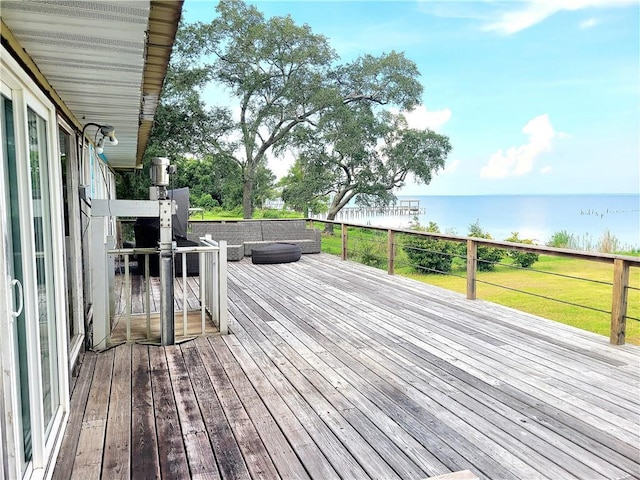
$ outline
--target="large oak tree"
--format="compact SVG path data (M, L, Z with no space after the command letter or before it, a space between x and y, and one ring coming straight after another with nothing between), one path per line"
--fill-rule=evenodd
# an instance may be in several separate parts
M332 198L327 213L327 219L334 220L337 213L346 205L353 200L360 204L371 206L387 205L395 198L394 191L403 186L410 174L419 183L429 184L434 173L444 167L446 158L451 149L448 138L428 129L422 130L409 128L404 116L383 110L376 113L373 103L353 105L345 104L324 114L319 123L311 128L300 129L297 133L299 158L296 167L305 174L298 174L296 187L284 181L284 190L291 189L291 193L304 192L297 198L298 202L328 196Z
M265 19L261 12L239 0L222 0L217 7L218 16L209 24L198 23L187 26L184 33L191 60L196 61L199 71L204 71L211 80L225 87L236 101L239 113L234 128L239 147L232 154L242 170L244 218L251 218L253 210L253 191L258 167L265 164L268 152L280 153L292 145L299 145L300 136L293 134L301 127L316 128L327 114L338 115L346 105L357 110L358 106L377 105L395 106L400 109L410 109L419 104L422 88L417 79L419 74L415 64L400 53L393 52L379 56L365 55L352 62L339 65L337 57L324 36L313 33L307 25L297 26L289 16Z

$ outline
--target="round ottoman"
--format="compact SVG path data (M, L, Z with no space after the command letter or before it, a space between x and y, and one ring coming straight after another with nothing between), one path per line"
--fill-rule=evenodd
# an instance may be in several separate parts
M278 243L252 248L252 264L271 264L295 262L299 260L301 256L301 247L295 244L281 243Z

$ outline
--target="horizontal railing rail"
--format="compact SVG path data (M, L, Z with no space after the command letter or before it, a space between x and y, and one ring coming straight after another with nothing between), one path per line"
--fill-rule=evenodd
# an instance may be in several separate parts
M409 235L459 243L466 243L466 294L467 299L475 300L477 296L477 284L482 283L596 311L611 315L610 334L610 343L620 345L625 344L626 320L640 320L628 314L628 291L640 291L640 289L629 284L629 268L640 268L640 257L606 253L582 251L546 246L430 232L407 229L365 225L340 221L333 221L314 218L307 218L308 222L333 225L341 227L341 256L343 260L349 259L348 243L349 239L348 228L354 228L386 234L386 255L387 272L392 276L395 272L395 263L397 243L396 235ZM485 261L478 257L478 247L488 247L514 251L563 257L612 264L613 268L613 276L611 282L536 270L537 273L543 273L612 286L611 310L591 307L532 292L523 291L510 286L500 285L479 279L477 275L479 262ZM453 253L437 252L442 255L459 256Z

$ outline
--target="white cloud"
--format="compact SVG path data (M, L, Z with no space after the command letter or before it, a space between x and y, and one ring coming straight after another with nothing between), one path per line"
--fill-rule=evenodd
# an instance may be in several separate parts
M582 29L592 28L600 23L597 19L593 18L590 18L581 22L580 21L579 27Z
M542 174L546 174L550 172L552 169L552 167L548 165L540 169L540 173Z
M406 112L402 112L406 119L409 127L413 129L424 129L439 130L443 125L449 121L452 115L451 110L447 108L442 110L430 111L423 105L420 105L411 111ZM394 114L399 112L396 110L392 109Z
M588 8L595 8L599 7L608 8L632 5L636 4L637 0L528 0L524 2L513 3L518 6L517 9L510 10L502 13L497 21L486 24L483 29L489 31L493 31L504 34L510 35L530 27L561 11L575 11Z
M552 149L553 140L561 137L561 132L555 132L546 113L538 116L531 120L523 127L522 132L529 137L528 142L518 147L511 147L505 151L501 150L493 154L486 165L482 167L480 175L483 178L503 178L511 176L520 176L531 172L534 162L539 155Z

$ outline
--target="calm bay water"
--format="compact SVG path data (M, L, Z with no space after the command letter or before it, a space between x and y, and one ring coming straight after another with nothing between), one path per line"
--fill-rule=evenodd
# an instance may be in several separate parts
M427 226L430 221L437 223L441 231L463 235L467 235L469 225L478 221L482 229L490 233L493 238L501 240L510 237L512 232L518 232L521 239L531 239L540 244L545 244L555 232L564 230L576 237L581 245L595 245L607 230L615 236L624 248L640 248L640 196L636 195L484 195L480 196L433 196L399 197L399 200L416 199L420 201L420 206L426 212L418 216L420 223ZM361 222L388 227L408 227L413 216L377 216L357 220Z

